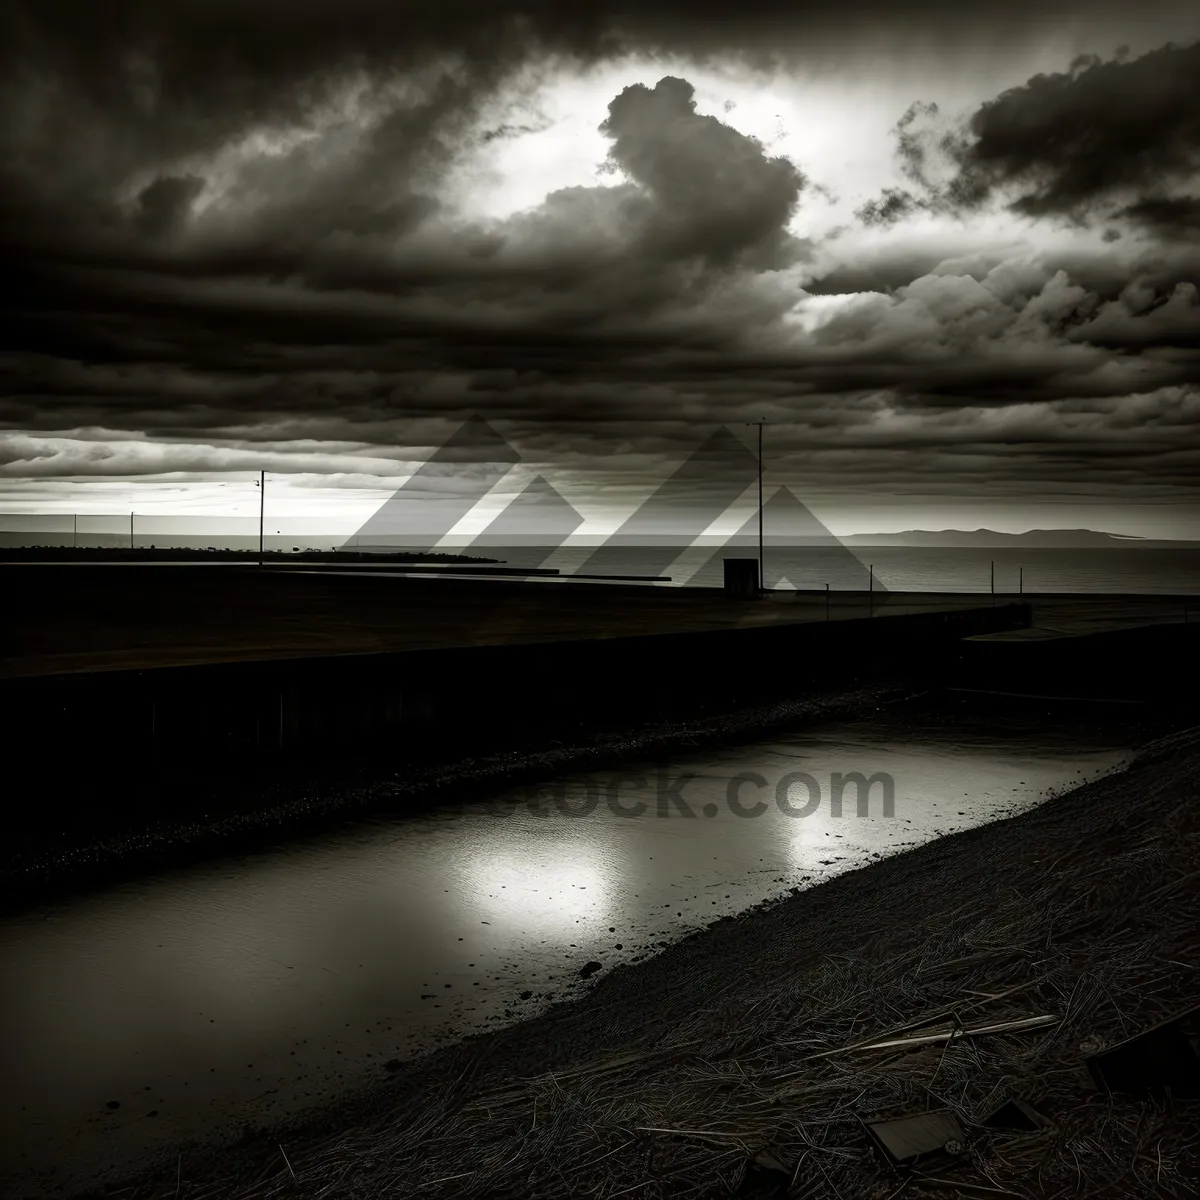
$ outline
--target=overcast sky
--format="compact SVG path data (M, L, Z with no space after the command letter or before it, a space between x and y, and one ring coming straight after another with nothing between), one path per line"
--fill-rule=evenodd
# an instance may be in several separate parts
M990 5L843 0L796 4L625 1L191 0L176 2L14 0L0 15L0 232L5 310L0 328L0 511L253 512L255 472L267 469L275 514L354 527L473 412L490 419L523 460L492 498L494 508L530 477L545 475L596 528L619 521L716 426L768 421L768 479L790 485L836 533L907 528L1076 526L1183 537L1200 525L1200 10L1177 1L1007 0Z

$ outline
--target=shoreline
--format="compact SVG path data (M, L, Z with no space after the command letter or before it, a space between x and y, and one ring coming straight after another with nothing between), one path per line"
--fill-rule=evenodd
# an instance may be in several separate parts
M686 1180L693 1195L728 1195L747 1158L768 1144L812 1195L886 1196L898 1183L866 1150L858 1117L951 1104L968 1124L968 1156L939 1173L1014 1195L1049 1195L1083 1176L1092 1195L1108 1186L1141 1195L1170 1194L1156 1184L1200 1174L1200 1105L1177 1102L1173 1109L1098 1095L1079 1059L1085 1038L1115 1042L1200 999L1200 889L1193 878L1200 847L1200 726L1144 745L1125 769L1052 799L1026 813L929 842L692 934L643 964L615 967L585 994L525 1023L473 1037L403 1064L358 1096L223 1149L184 1148L122 1186L93 1187L75 1195L159 1197L226 1197L412 1194L439 1196L561 1196L603 1177L608 1195L669 1196ZM1056 1015L1053 1027L885 1057L876 1052L811 1060L811 1053L835 1050L951 1008L978 1020ZM1008 1091L1030 1098L1056 1125L1016 1140L987 1136L971 1123Z

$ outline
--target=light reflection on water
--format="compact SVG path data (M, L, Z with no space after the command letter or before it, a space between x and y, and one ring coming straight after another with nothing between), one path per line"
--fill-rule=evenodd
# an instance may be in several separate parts
M606 803L608 775L577 776L552 787L514 790L452 810L368 823L322 840L177 872L52 906L0 924L0 966L5 980L0 1047L10 1086L0 1095L5 1135L0 1165L24 1191L134 1160L149 1149L303 1108L383 1073L382 1063L524 1015L580 990L579 966L634 961L713 920L916 843L1030 807L1047 793L1116 766L1127 748L1111 736L1049 731L1016 724L945 728L931 717L814 729L762 743L694 754L662 769L664 784L690 773L680 793L696 816L657 816L660 764L647 764L644 788L622 781L620 803L647 802L644 816L619 816ZM885 818L876 792L866 818L857 816L851 788L842 818L830 815L829 780L834 771L885 772L895 780L895 816ZM821 807L803 820L784 815L774 803L774 782L793 771L808 771L823 789ZM761 817L737 817L727 803L730 778L755 771L769 786L742 788L743 804L769 801ZM585 818L563 815L584 805L590 790L600 801ZM30 1185L29 1167L48 1172L42 1185Z

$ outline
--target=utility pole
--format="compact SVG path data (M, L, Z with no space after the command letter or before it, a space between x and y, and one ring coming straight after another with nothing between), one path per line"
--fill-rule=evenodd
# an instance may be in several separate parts
M764 519L763 500L763 429L765 422L761 421L746 423L758 426L758 547L759 569L759 590L761 594L765 590L764 541L763 524Z
M130 545L131 551L134 547L134 513L131 511L130 518Z
M990 591L992 599L992 604L994 607L995 599L994 576L994 560L992 560L990 564Z
M760 576L759 583L760 591L765 591L764 519L763 494L763 422L759 421L758 426L758 498L759 572Z
M77 548L77 514L73 514L73 540L72 544L73 548Z
M873 616L873 563L869 567L869 615Z
M261 566L263 562L264 546L264 524L265 502L265 469L260 472L260 479L259 483L260 491L260 524L259 565Z

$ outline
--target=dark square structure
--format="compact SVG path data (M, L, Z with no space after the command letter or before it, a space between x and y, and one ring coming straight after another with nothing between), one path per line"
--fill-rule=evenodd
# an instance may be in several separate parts
M723 562L724 570L724 592L727 597L738 599L758 599L760 594L759 583L759 561L754 558L725 558Z

